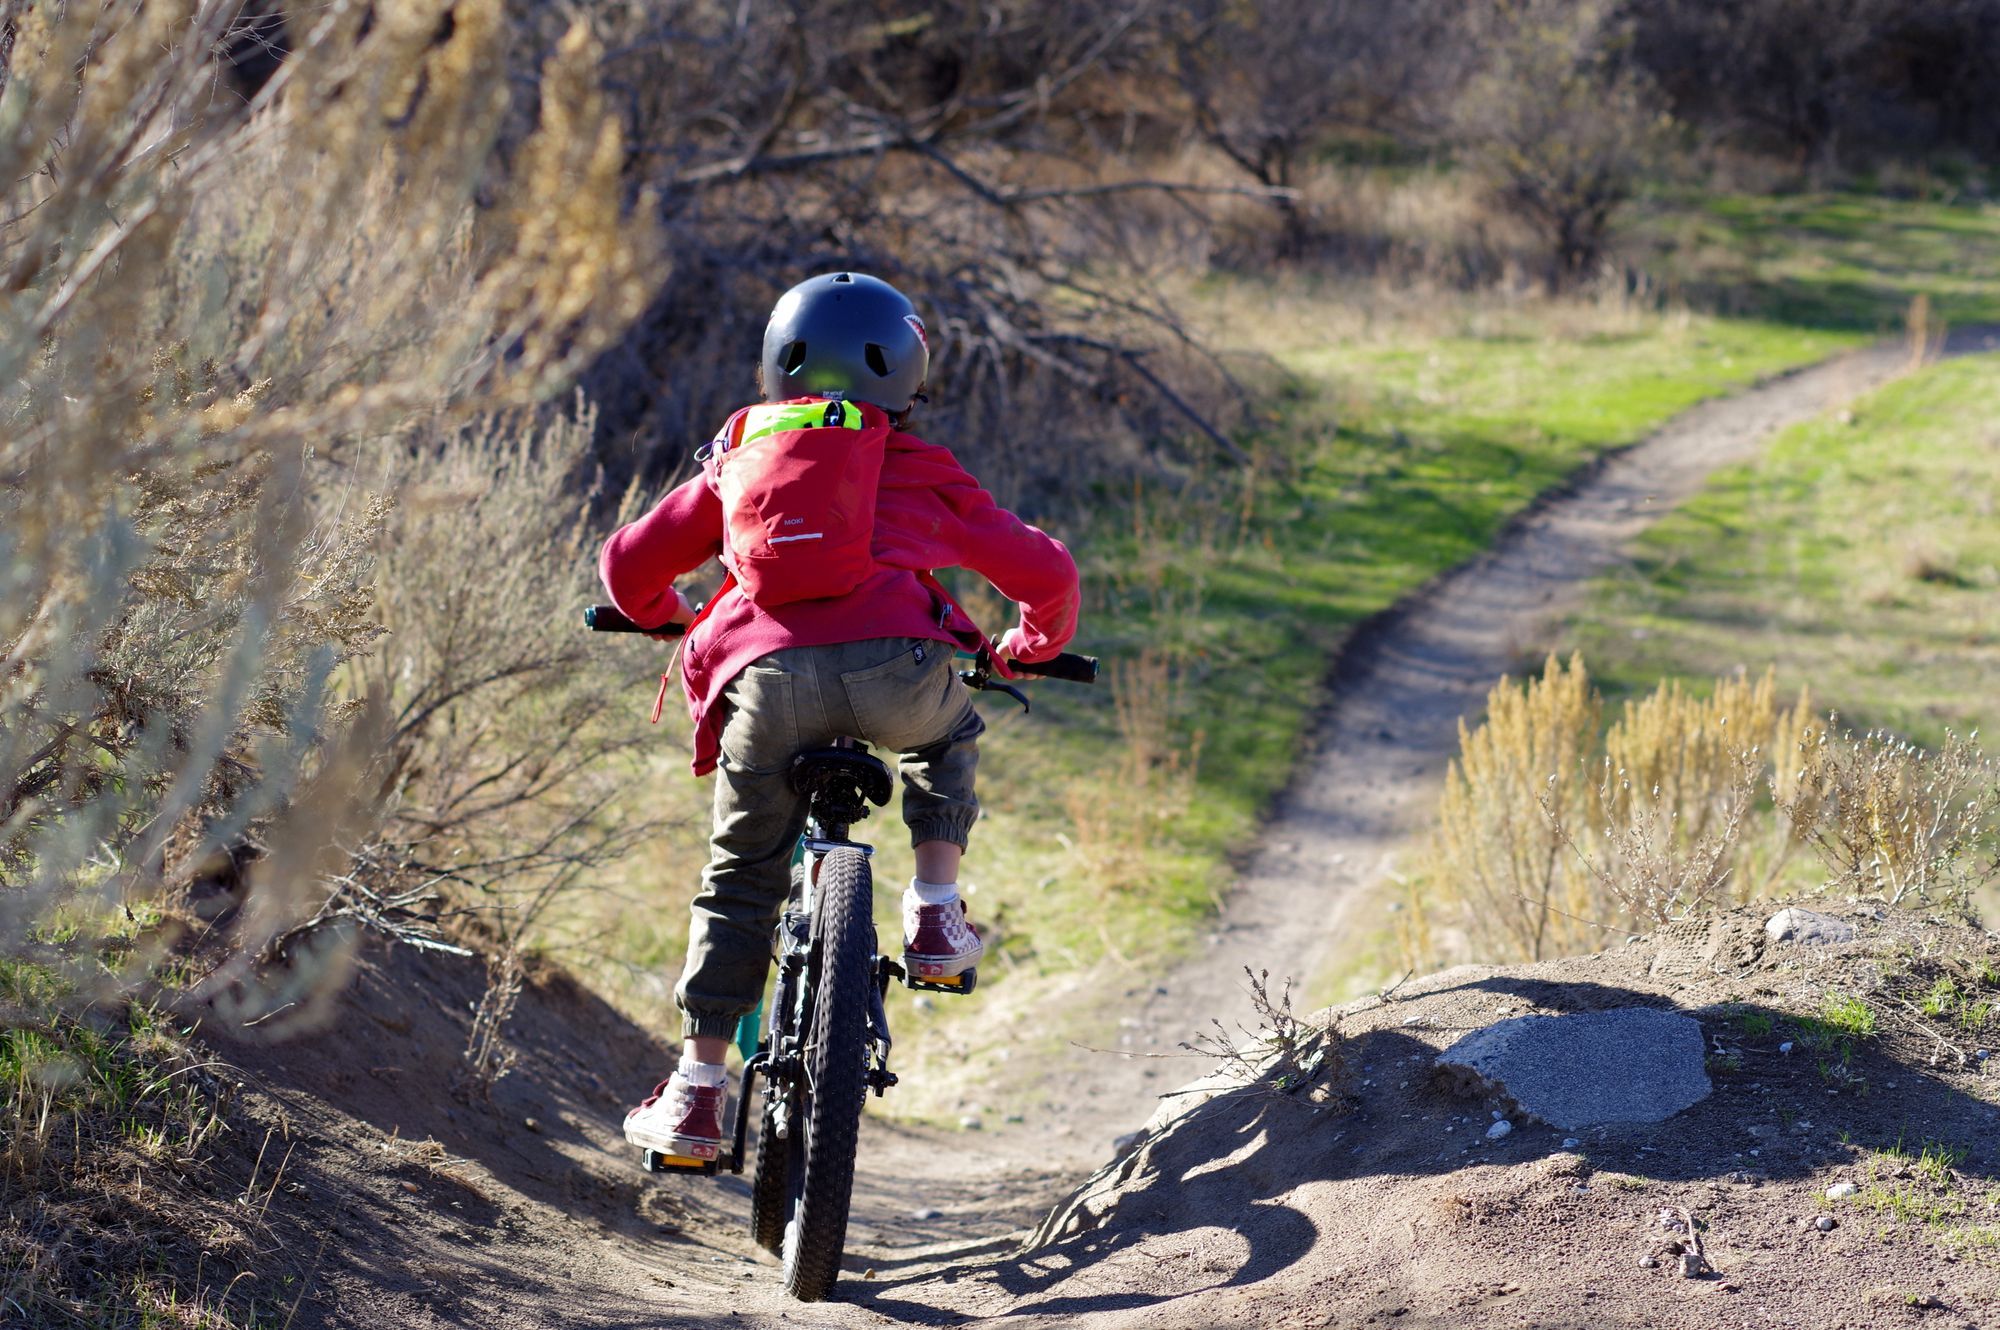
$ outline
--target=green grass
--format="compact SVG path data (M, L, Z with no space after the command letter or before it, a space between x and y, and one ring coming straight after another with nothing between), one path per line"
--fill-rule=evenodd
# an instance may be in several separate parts
M1740 667L1756 674L1771 665L1790 686L1808 684L1820 706L1838 708L1844 724L1859 729L1881 726L1928 744L2000 721L1992 681L2000 667L2000 478L2000 358L1981 356L1934 366L1869 396L1846 418L1831 417L1789 430L1758 461L1721 473L1692 501L1643 536L1635 563L1599 583L1567 634L1610 697L1648 690L1663 676L1701 681Z
M1871 1005L1860 996L1830 992L1824 997L1818 1014L1796 1018L1794 1022L1806 1047L1826 1053L1837 1054L1841 1065L1849 1063L1857 1045L1873 1038L1877 1031L1877 1014Z
M1853 192L1761 196L1737 195L1689 199L1649 219L1641 228L1659 249L1659 265L1675 276L1684 292L1707 306L1746 311L1803 327L1879 331L1897 328L1914 297L1926 296L1936 316L1952 324L2000 321L2000 208L1984 203L1902 200Z
M1102 969L1104 986L1146 983L1208 917L1234 877L1233 858L1291 772L1322 696L1328 659L1355 625L1486 547L1505 520L1603 450L1635 441L1690 404L1840 348L1852 338L1771 324L1579 307L1552 318L1477 310L1456 333L1425 320L1407 332L1329 348L1302 336L1303 312L1258 349L1277 358L1286 382L1262 434L1245 441L1256 467L1211 471L1178 492L1107 493L1094 521L1061 533L1078 552L1087 580L1079 647L1110 661L1105 683L1093 692L1042 684L1031 718L989 704L990 736L982 741L981 796L986 809L965 868L976 916L996 923L1003 944L982 969L981 1009L961 1023L950 999L909 1042L963 1062L1060 1042L1071 1021L1043 1008L1044 980ZM1396 962L1379 947L1334 991L1377 983ZM899 881L903 851L897 846L877 858L883 881ZM936 1116L947 1111L925 1090L913 1090L904 1105ZM1129 668L1146 651L1165 661L1169 680ZM1112 845L1086 843L1094 818L1110 821ZM1129 756L1136 743L1158 759L1135 771Z
M1485 547L1506 519L1603 449L1633 441L1693 402L1829 352L1840 340L1772 325L1662 318L1616 333L1520 340L1509 336L1415 336L1409 345L1276 348L1293 386L1280 419L1257 445L1263 474L1214 476L1192 494L1121 496L1112 513L1073 537L1088 570L1088 599L1080 645L1119 660L1149 648L1168 656L1177 674L1169 696L1139 701L1167 709L1172 746L1200 758L1192 801L1160 823L1147 855L1148 874L1123 900L1164 936L1209 908L1226 877L1224 860L1289 774L1330 653L1353 626ZM987 761L989 803L1001 825L1039 823L1053 848L1057 803L1015 793L1024 784L1064 784L1108 769L1103 757L1126 740L1106 698L1083 699L1046 686L1036 694L1047 718L998 726ZM1007 881L1069 878L1054 855L1030 873L1006 872ZM1063 951L1090 951L1088 937L1059 928L1054 940ZM1102 788L1102 799L1132 798L1130 784Z
M1863 1181L1856 1197L1857 1204L1884 1219L1884 1237L1902 1228L1924 1233L1956 1255L1985 1255L2000 1247L2000 1193L1989 1185L1981 1195L1978 1182L1957 1172L1968 1156L1964 1148L1930 1140L1913 1153L1900 1142L1869 1156L1862 1168Z

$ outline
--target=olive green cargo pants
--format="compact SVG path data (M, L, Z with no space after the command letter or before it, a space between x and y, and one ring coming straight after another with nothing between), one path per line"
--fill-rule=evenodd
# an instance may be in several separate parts
M677 991L685 1037L729 1038L762 994L772 953L773 932L789 887L789 868L808 810L788 781L794 755L846 735L902 755L903 813L913 844L942 839L964 847L979 809L974 790L978 737L985 729L952 665L952 647L939 641L894 638L782 650L752 663L727 686L715 790L711 858L692 909L687 961Z

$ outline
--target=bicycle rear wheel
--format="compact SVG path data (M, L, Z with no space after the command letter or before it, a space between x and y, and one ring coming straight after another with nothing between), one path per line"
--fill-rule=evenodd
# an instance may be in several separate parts
M804 1079L793 1087L795 1111L791 1121L786 1182L789 1202L782 1247L785 1286L801 1301L820 1301L832 1291L840 1267L851 1196L859 1125L868 1084L869 1032L875 942L872 915L872 883L868 859L860 850L840 849L821 860L815 887L814 943L807 970L811 1005L803 1051Z

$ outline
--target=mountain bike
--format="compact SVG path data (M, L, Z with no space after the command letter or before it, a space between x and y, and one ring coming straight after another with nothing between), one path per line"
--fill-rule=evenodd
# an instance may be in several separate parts
M750 1227L754 1241L781 1259L786 1290L804 1302L824 1299L836 1282L844 1247L861 1114L869 1092L880 1097L899 1080L889 1068L891 1041L885 997L894 982L916 990L963 995L976 988L977 967L946 979L913 975L879 948L873 918L871 846L851 838L851 827L888 802L894 787L890 769L858 739L845 738L796 755L790 770L791 786L808 801L808 818L793 867L791 889L774 938L776 970L768 1030L759 1031L756 1011L746 1018L736 1041L746 1054L729 1156L694 1160L644 1150L643 1164L653 1172L742 1173L753 1088L762 1077L761 1124L752 1186ZM1066 653L1044 663L1011 662L1012 672L1086 683L1096 680L1097 659ZM958 678L970 689L1006 693L1027 710L1027 695L993 675L990 651L982 647ZM648 632L610 607L597 606L585 611L585 625L596 631ZM679 636L672 628L655 636Z

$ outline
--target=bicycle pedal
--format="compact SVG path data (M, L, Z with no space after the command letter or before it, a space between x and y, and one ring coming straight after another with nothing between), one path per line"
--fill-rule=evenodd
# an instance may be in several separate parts
M718 1170L718 1161L714 1159L702 1159L673 1155L648 1148L642 1150L642 1162L647 1171L653 1173L681 1172L714 1176Z
M965 995L975 990L977 979L977 970L974 966L955 976L928 978L921 978L913 974L906 975L905 984L913 990Z

